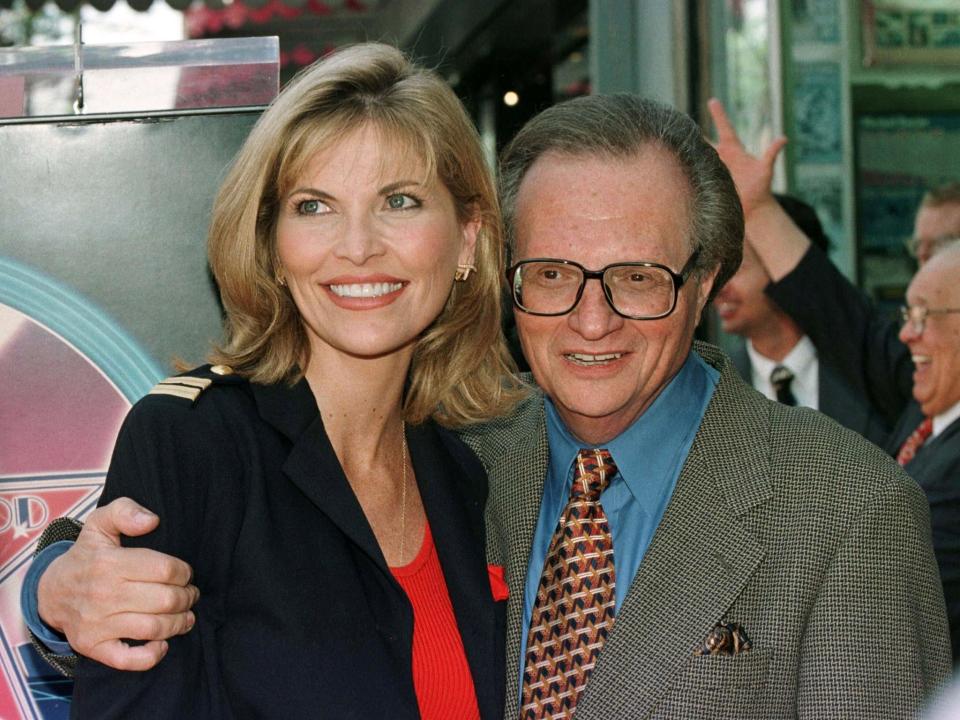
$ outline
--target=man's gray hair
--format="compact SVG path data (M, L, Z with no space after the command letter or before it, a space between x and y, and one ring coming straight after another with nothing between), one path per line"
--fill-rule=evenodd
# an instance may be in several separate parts
M629 94L583 96L548 108L528 122L502 152L500 164L500 195L508 245L512 253L516 251L515 222L516 200L523 178L538 158L547 153L579 157L596 155L624 159L634 156L647 146L658 146L670 152L677 160L690 185L692 225L689 237L691 251L699 247L699 272L720 268L711 296L735 273L741 262L744 231L743 211L734 184L724 164L690 117L666 105Z

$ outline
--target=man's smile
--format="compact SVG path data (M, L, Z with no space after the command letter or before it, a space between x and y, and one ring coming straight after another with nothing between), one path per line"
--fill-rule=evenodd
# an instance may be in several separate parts
M621 358L623 353L617 352L612 353L597 354L577 353L568 353L564 354L565 359L575 364L585 366L605 365Z

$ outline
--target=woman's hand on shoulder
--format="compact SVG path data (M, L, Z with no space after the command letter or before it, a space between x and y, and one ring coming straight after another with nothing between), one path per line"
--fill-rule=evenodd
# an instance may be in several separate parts
M71 549L53 562L41 576L38 591L39 613L44 622L64 633L72 648L78 653L120 670L146 670L157 664L168 651L167 638L188 632L193 626L196 617L190 609L199 598L199 590L190 583L192 572L188 564L174 557L149 549L120 547L120 535L140 536L157 528L159 517L127 498L119 498L91 513L77 541ZM143 645L130 645L125 639L145 641Z

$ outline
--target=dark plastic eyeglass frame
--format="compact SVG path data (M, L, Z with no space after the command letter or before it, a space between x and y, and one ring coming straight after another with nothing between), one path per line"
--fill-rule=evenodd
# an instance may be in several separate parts
M565 315L573 311L579 303L588 280L595 279L600 281L609 307L619 316L634 320L652 320L664 318L672 314L676 307L680 291L694 269L700 253L699 248L693 252L678 274L663 264L645 261L612 263L599 270L590 270L575 261L555 258L530 258L519 261L506 270L506 276L511 288L511 298L515 307L525 313L536 316L551 317ZM606 271L615 267L635 267L656 268L666 271L673 281L673 298L670 308L662 314L650 316L639 316L623 313L614 304L611 291L603 281L603 277ZM564 311L547 313L528 310L518 302L515 280L517 270L523 265L537 262L547 262L574 266L581 271L583 277L572 305Z

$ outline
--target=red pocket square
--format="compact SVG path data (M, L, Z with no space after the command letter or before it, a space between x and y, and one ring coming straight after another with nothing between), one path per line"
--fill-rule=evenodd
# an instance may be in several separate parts
M496 601L506 600L509 596L509 588L505 580L503 566L499 565L488 564L488 572L493 599Z

